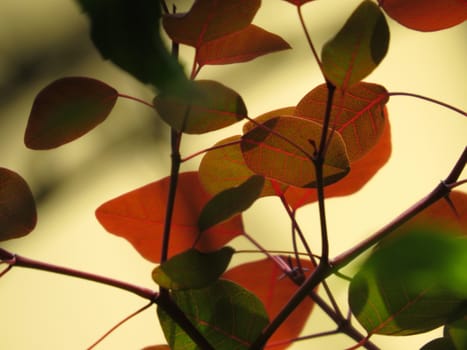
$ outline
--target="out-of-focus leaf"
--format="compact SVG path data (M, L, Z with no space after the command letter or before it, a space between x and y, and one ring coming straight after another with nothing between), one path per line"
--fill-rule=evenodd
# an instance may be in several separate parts
M392 0L383 0L381 5L387 14L392 18L401 24L409 28L424 32L433 31L444 29L454 26L463 22L467 19L467 2L460 0L412 0L408 1Z
M219 280L205 288L172 292L173 299L215 349L229 349L246 350L261 332L268 322L268 316L260 300L253 294L242 287L232 282L224 280ZM165 336L172 350L195 350L199 348L183 330L158 306L158 315Z
M27 147L39 150L54 148L74 140L85 134L105 120L115 105L118 93L115 89L100 81L94 79L82 77L69 77L54 81L39 92L34 101L26 129L24 140Z
M270 259L263 259L257 261L245 263L228 270L223 277L241 285L255 294L263 303L266 309L270 319L274 318L297 289L297 285L284 275L277 263ZM314 303L310 298L306 298L302 302L291 314L283 324L277 330L266 345L266 349L282 350L290 346L290 340L299 336L307 320L313 309ZM308 276L314 268L309 260L301 260L301 264L305 268L304 275ZM288 260L287 257L276 256L275 259L282 259L284 262ZM296 266L297 262L294 258L290 260Z
M37 221L37 215L35 203L31 190L25 180L18 174L8 169L0 167L0 241L4 241L9 239L18 238L26 235L34 229Z
M242 119L247 116L247 109L240 95L231 89L215 81L203 80L193 82L197 88L195 93L184 97L172 95L162 94L158 95L154 100L154 104L156 109L163 120L176 130L191 134L199 134L219 129L232 124Z
M152 345L154 346L149 346L142 349L143 350L171 350L169 346L167 345Z
M194 249L190 249L184 252L174 256L157 267L153 270L152 275L153 280L160 286L169 289L177 290L188 289L194 289L203 288L214 282L220 277L227 267L235 250L229 247L224 247L219 250L208 253L203 253Z
M463 349L467 349L467 313L461 318L446 325L445 330L449 338L452 342L457 350Z
M442 337L444 338L437 338L431 341L420 348L420 350L460 350L456 348L455 348L451 340L448 338Z
M384 128L386 121L384 109L388 99L388 94L385 88L379 85L367 83L359 82L345 91L337 91L334 96L333 100L330 123L330 127L334 129L340 133L345 143L349 160L353 162L359 159L369 152L378 142ZM328 90L325 84L322 84L312 90L301 99L296 108L295 115L304 118L309 119L322 124L325 114L326 104L328 96Z
M343 90L345 90L363 79L375 69L385 56L389 45L389 29L383 13L382 13L377 4L369 0L366 0L361 3L334 38L333 38L324 45L322 52L322 61L324 73L329 80L335 85Z
M110 60L118 66L129 73L142 82L151 84L162 91L174 93L186 88L187 80L181 67L167 50L160 36L159 23L161 16L160 2L151 0L77 0L90 19L91 29L91 38L94 44L104 58Z
M316 185L316 179L315 168L310 158L315 150L313 143L318 144L321 136L322 125L309 120L290 116L280 116L268 120L259 126L255 127L243 136L241 146L245 163L256 173L289 184L300 187L312 187ZM349 164L344 143L339 133L334 133L328 146L323 170L326 184L336 182L347 174L349 170Z
M421 226L417 230L413 229L396 237L388 239L374 251L351 282L349 290L349 303L352 311L362 325L370 334L407 335L425 332L443 325L452 317L458 313L467 297L467 276L464 271L467 264L467 237L455 235L432 227Z
M250 25L238 31L223 37L207 42L200 47L196 56L197 63L201 66L208 65L215 65L236 63L248 61L260 56L270 53L282 50L289 49L290 45L283 39L279 36L254 25Z
M315 0L284 0L286 1L293 4L297 6L301 6L306 3L314 1Z
M203 208L199 218L198 225L200 231L203 232L209 228L232 217L237 214L240 214L251 206L259 197L265 182L263 177L254 175L239 186L224 190L213 197Z
M160 263L160 257L170 179L168 176L160 180L124 194L101 205L96 211L97 218L107 231L127 239L143 257L153 262ZM201 233L198 228L198 218L203 208L211 197L201 186L196 172L180 173L175 202L171 231L169 251L169 257L192 248L207 252L219 249L232 239L244 233L242 221L240 216L234 217Z
M164 15L163 20L163 25L166 32L173 41L198 48L204 43L230 34L238 31L248 26L252 20L260 6L261 0L232 0L228 1L210 0L197 0L193 5L189 12L181 14Z
M337 182L326 187L325 196L329 198L350 195L360 190L387 162L391 154L391 140L389 119L387 119L381 136L376 145L365 155L361 158L355 161L350 163L351 168L349 174L344 178ZM292 208L297 209L306 204L317 201L317 197L316 190L299 188L290 186L286 191L285 196L287 201Z

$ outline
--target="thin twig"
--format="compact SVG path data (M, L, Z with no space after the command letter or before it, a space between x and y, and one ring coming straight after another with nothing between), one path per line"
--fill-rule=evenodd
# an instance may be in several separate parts
M421 99L430 102L440 105L444 107L452 110L464 116L467 116L466 112L458 108L441 101L428 97L417 94L405 92L390 92L389 91L388 96L407 96Z

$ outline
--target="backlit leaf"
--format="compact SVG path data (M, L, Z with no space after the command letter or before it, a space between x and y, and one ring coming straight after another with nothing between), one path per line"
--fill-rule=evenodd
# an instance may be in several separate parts
M362 325L370 334L407 335L425 332L443 325L456 314L467 297L467 276L464 271L467 264L467 237L452 235L447 232L431 227L419 227L387 241L375 250L353 279L349 289L349 301L352 311Z
M188 13L169 15L164 15L163 20L163 25L166 32L173 41L198 48L204 43L238 31L248 26L252 20L260 6L261 0L232 0L228 1L212 0L197 0Z
M91 25L91 37L94 44L104 58L110 60L118 66L129 73L142 82L151 84L162 91L173 92L185 87L187 80L181 67L167 50L160 36L159 23L161 16L160 2L151 0L77 0L90 19Z
M160 256L162 244L162 239L170 179L168 176L160 180L124 194L101 205L96 211L97 218L107 231L127 239L143 257L156 263L160 262ZM234 217L201 233L198 229L198 218L203 208L211 197L201 186L196 172L180 173L175 202L174 212L171 229L171 236L169 250L169 257L192 248L205 252L219 249L236 236L243 234L243 225L240 216Z
M420 31L434 31L448 28L461 23L467 19L467 2L460 0L412 0L408 1L392 0L383 0L381 4L386 13L395 20L406 27Z
M310 158L315 150L312 143L318 144L321 136L322 125L302 118L287 116L282 116L270 119L246 133L242 138L241 147L246 164L256 173L289 184L300 187L312 187L316 185L316 179L315 168ZM349 165L344 143L339 133L334 133L328 147L323 170L326 184L330 184L344 177L349 172Z
M377 4L369 0L365 0L360 5L353 13L336 36L326 43L322 50L322 61L324 73L328 79L339 88L344 90L360 81L373 71L383 59L387 52L389 41L389 29L384 16Z
M199 65L203 66L207 64L214 65L236 63L248 61L260 56L270 53L291 48L289 44L280 37L261 28L251 24L250 25L236 32L208 42L202 45L197 52L196 59Z
M296 108L295 106L291 106L289 107L285 107L273 110L262 114L246 122L243 126L242 130L244 134L248 133L249 131L253 129L260 124L262 124L268 120L280 116L287 115L292 116L296 115L295 112Z
M209 228L219 223L224 221L237 214L240 214L247 209L259 198L265 182L263 177L254 175L239 186L224 190L213 197L206 205L203 209L199 217L198 226L201 232L203 232Z
M331 114L330 126L340 133L345 143L349 160L353 162L362 157L367 153L377 144L382 133L386 122L384 107L388 100L388 94L385 88L379 85L361 82L354 85L345 91L337 91L334 96ZM304 118L309 119L322 124L325 113L328 91L326 85L322 84L312 90L301 99L296 108L295 115Z
M8 169L0 167L0 241L4 241L9 239L18 238L26 235L32 231L36 225L37 217L35 202L31 191L27 183L20 175Z
M203 253L194 249L190 249L184 252L174 256L167 260L153 270L152 275L153 280L160 286L169 289L178 290L203 288L214 282L220 277L227 267L235 250L229 247L224 247L219 250L208 253Z
M365 155L361 158L350 163L351 168L349 174L339 181L326 187L325 196L329 198L350 195L360 190L387 162L391 154L391 140L389 119L386 119L385 126L381 136L376 145ZM291 186L286 190L285 195L287 201L292 208L297 209L306 204L317 201L317 197L316 190L293 187Z
M228 270L223 277L241 285L255 294L262 302L266 309L270 319L274 318L293 294L298 289L297 285L284 275L282 269L271 259L267 259L269 258L243 264ZM290 340L299 336L307 320L313 309L314 303L310 298L306 298L302 302L291 314L283 324L278 329L271 338L266 346L267 350L270 347L275 350L281 350L287 348L290 344ZM306 270L304 271L305 277L309 275L313 269L312 264L307 260L301 260L302 265ZM275 258L287 261L287 257L276 256ZM291 259L292 263L296 266L296 259Z
M238 285L226 280L219 280L204 289L192 289L184 291L172 291L172 297L178 305L206 338L209 343L216 349L229 349L246 350L261 332L268 322L268 317L262 303L255 295ZM198 350L197 346L165 312L159 307L157 311L164 334L172 350Z
M74 140L87 133L106 119L114 106L119 93L113 88L102 82L94 79L82 77L69 77L56 80L39 92L34 101L27 125L24 140L27 147L38 150L54 148Z
M446 325L445 330L450 339L457 349L467 349L467 312L463 317L457 320Z
M199 134L219 129L232 124L244 118L247 114L246 107L240 95L231 89L215 81L203 80L193 82L196 88L196 93L183 97L173 95L159 94L154 100L155 107L162 119L174 129L191 134Z

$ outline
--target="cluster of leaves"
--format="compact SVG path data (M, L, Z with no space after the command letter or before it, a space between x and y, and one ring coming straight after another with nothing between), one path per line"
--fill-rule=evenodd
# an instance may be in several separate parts
M96 210L97 218L107 231L127 239L143 257L157 264L152 277L215 349L248 349L282 310L289 299L318 266L310 251L308 259L299 258L298 250L294 251L295 259L279 255L229 268L234 249L226 245L235 237L248 236L244 229L241 214L262 196L278 196L294 222L294 212L306 204L325 199L320 194L326 186L326 198L352 194L364 186L388 160L391 152L390 127L386 106L390 95L382 85L363 81L383 59L389 47L389 30L384 13L406 26L423 32L444 29L465 21L466 5L458 1L379 1L379 5L367 0L358 6L337 34L324 45L318 62L326 82L311 89L297 104L251 117L241 95L217 81L195 79L202 67L243 62L291 47L280 37L251 23L261 4L261 0L197 0L186 14L170 14L164 2L145 0L77 0L90 18L92 40L101 54L145 84L150 84L158 90L152 106L172 130L172 170L170 175L106 202ZM437 203L381 242L351 281L349 289L349 304L352 312L369 335L360 339L363 346L372 334L404 335L424 332L445 325L445 336L426 345L425 350L449 347L460 349L466 345L467 279L462 267L467 266L467 243L465 233L467 214L465 193L453 191L448 200L457 210L461 223L453 226L452 208L445 201ZM69 77L55 81L43 89L35 98L25 135L25 145L32 149L53 149L86 134L109 116L120 94L115 88L91 78ZM36 220L34 200L28 186L18 174L0 167L0 238L4 240L23 236L33 230ZM203 153L198 172L179 172L182 161L179 150L183 134L201 134L223 128L246 118L242 133L221 140ZM266 347L285 349L297 338L314 307L313 290L309 290L310 298L304 299L268 340ZM151 347L155 349L196 349L197 345L168 310L158 307L158 316L169 346ZM176 51L179 44L194 48L193 68L189 77L163 44L159 30L160 20ZM313 0L286 0L299 9ZM439 222L426 224L437 217Z

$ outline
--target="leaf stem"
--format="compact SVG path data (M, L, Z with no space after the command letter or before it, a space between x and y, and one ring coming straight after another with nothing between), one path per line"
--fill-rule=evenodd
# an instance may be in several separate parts
M466 112L458 108L441 101L428 97L412 93L404 92L390 92L389 91L388 96L407 96L416 98L420 99L440 105L464 116L467 116Z
M147 106L151 108L152 109L154 109L154 105L153 104L143 100L136 97L124 94L118 93L118 97L127 99L132 100Z

